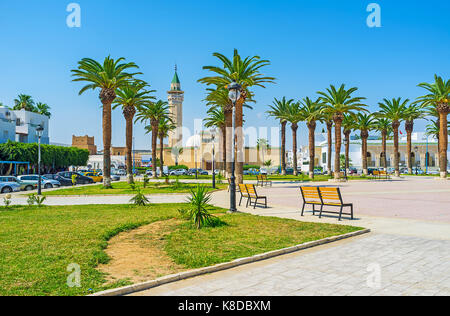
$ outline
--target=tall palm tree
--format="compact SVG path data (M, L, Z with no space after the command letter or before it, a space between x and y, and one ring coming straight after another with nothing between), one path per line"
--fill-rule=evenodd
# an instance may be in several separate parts
M345 137L345 164L346 168L348 168L350 164L350 150L351 136L351 132L357 128L355 123L356 119L354 115L349 114L345 114L344 117L342 124L344 137ZM347 170L347 173L349 173L349 170Z
M122 109L126 124L126 158L127 180L129 184L134 183L133 174L132 145L133 147L133 123L134 117L138 108L147 104L155 98L150 94L156 91L154 90L148 90L148 83L138 80L127 84L116 90L117 96L113 104L113 110L120 106Z
M334 174L335 179L340 179L340 154L342 142L341 137L341 132L342 122L344 118L344 114L360 111L365 111L365 104L361 103L366 98L360 97L353 97L352 94L359 89L354 87L347 90L343 83L338 90L332 85L323 92L319 91L320 99L325 105L324 111L330 115L332 115L333 121L335 125L335 176Z
M380 111L375 115L378 117L383 117L388 119L392 122L392 126L394 137L394 160L395 176L400 176L399 164L400 160L399 147L399 130L400 122L404 120L406 111L407 111L409 99L403 100L400 96L399 98L390 100L386 99L379 103Z
M314 180L315 158L315 130L317 125L317 121L322 122L324 118L323 111L323 105L320 101L320 98L314 101L307 97L300 102L301 108L301 115L303 120L305 120L309 131L309 154L310 158L309 167L309 177Z
M98 88L100 92L99 96L102 103L103 112L102 116L103 134L103 147L104 145L103 158L104 168L103 172L105 188L111 188L111 138L112 134L111 115L111 106L116 97L116 90L122 87L132 81L134 76L142 73L130 73L126 70L137 68L139 67L134 63L125 63L123 58L118 58L116 61L109 56L104 59L103 64L89 58L84 58L78 62L78 68L72 71L73 81L78 82L89 82L79 92L80 95L90 89L94 90Z
M151 132L152 136L152 162L153 178L157 178L157 168L156 164L157 158L157 150L158 130L160 121L167 117L169 112L168 102L160 100L156 102L148 103L141 106L137 108L137 113L135 121L146 122L150 121L150 125L146 127L147 133Z
M226 150L226 142L227 144L226 135L226 121L225 116L224 107L216 106L218 107L212 107L207 111L208 115L205 119L205 127L210 128L216 128L220 130L220 143L221 143L219 151L222 155L221 159L222 161L219 169L225 170L226 163L227 159Z
M387 140L388 136L392 133L393 129L392 128L392 124L391 120L388 119L383 117L377 117L375 113L376 119L374 129L379 132L381 133L382 146L381 161L382 165L385 170L387 170Z
M28 95L23 94L19 94L17 99L14 100L14 104L13 110L25 110L31 112L35 111L35 103L32 97Z
M426 117L426 113L423 107L416 104L412 104L406 109L405 114L405 128L407 135L407 163L408 173L411 174L413 173L412 166L413 165L412 158L412 134L414 130L414 121L418 119L424 118Z
M447 119L450 112L450 80L445 81L439 76L435 75L435 83L422 83L418 85L430 92L426 95L419 97L416 102L420 103L424 106L434 106L439 114L440 135L439 136L439 155L440 175L443 179L447 178L447 162L448 138Z
M169 136L169 132L175 130L177 127L173 122L170 116L166 116L159 121L158 132L158 136L160 140L160 160L161 176L163 172L164 160L164 139Z
M268 60L264 60L257 56L241 58L236 48L231 60L224 55L219 53L214 53L213 56L219 59L223 67L211 66L204 66L203 69L210 71L215 74L213 76L205 77L198 80L201 83L208 85L213 85L218 89L223 89L233 82L237 82L242 87L240 100L236 103L235 116L236 123L237 155L237 161L236 165L238 183L243 183L243 173L244 153L243 151L244 137L242 130L243 124L243 107L248 98L252 99L253 94L250 90L251 87L258 87L265 88L264 84L274 82L275 78L266 76L261 73L262 68L271 64Z
M367 154L368 156L367 147L367 142L369 135L370 130L374 129L375 125L375 120L372 114L360 113L356 113L356 120L355 125L356 129L360 130L360 134L362 142L362 163L363 171L364 175L368 175L368 171Z
M281 129L281 174L286 176L286 128L287 122L284 117L285 117L287 108L295 101L292 99L288 100L284 96L281 101L276 98L274 98L273 104L269 106L270 109L266 113L270 116L280 121Z
M259 138L257 141L257 149L258 153L260 150L262 153L262 162L263 166L266 162L265 159L265 151L270 148L270 146L268 140L263 138Z
M296 102L298 103L291 103L288 107L285 116L285 120L291 123L292 134L293 140L293 163L294 175L296 176L298 175L298 171L297 150L297 139L298 123L304 120L303 114L301 110L300 103Z
M36 113L47 116L49 118L51 117L50 108L51 110L50 106L44 103L39 102L36 104L35 111Z

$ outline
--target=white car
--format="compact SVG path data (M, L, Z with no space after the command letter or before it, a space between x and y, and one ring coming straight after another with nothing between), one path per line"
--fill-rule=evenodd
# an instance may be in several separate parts
M0 192L2 193L6 193L17 192L21 191L21 188L19 184L14 182L0 182Z

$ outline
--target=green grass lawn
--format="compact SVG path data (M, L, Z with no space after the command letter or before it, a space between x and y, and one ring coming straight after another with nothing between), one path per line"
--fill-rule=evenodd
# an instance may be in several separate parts
M108 240L121 232L131 230L143 225L180 217L177 210L183 205L177 204L166 204L141 207L129 205L103 205L38 207L14 207L8 210L0 207L0 222L2 226L0 233L0 295L84 295L90 293L89 289L98 291L127 284L122 280L105 287L105 278L96 268L98 264L108 262L109 258L103 250L107 247ZM358 230L354 227L336 225L305 223L284 219L260 217L243 214L225 215L220 218L227 224L214 228L208 228L198 231L192 228L183 220L167 237L166 251L173 260L189 268L206 266L281 248L316 239ZM67 272L67 266L74 262L81 267L81 288L68 288L66 281L71 272ZM220 213L224 210L215 209L214 213Z
M130 185L125 182L116 182L112 184L113 188L111 189L104 189L102 184L96 185L77 187L64 188L58 190L43 192L43 195L47 196L70 195L131 195L135 194ZM144 194L161 194L184 193L189 193L191 189L195 188L198 184L188 183L179 183L177 184L173 183L168 185L164 183L149 183L144 190L142 182L136 182L137 185L140 186ZM217 184L216 189L226 189L228 185L222 184ZM212 191L212 184L200 184L210 186Z

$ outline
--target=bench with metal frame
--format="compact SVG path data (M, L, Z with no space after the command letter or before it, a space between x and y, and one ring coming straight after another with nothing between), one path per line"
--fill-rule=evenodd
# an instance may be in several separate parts
M389 174L385 171L383 170L379 171L381 170L375 170L374 172L373 170L373 175L375 179L384 180L389 180L390 178Z
M267 197L258 195L255 185L251 184L247 184L246 187L246 189L248 194L247 207L250 205L251 206L255 209L258 204L260 205L264 205L266 209L267 207ZM264 200L264 203L258 203L259 200ZM252 200L255 200L253 203Z
M241 206L242 200L245 198L247 198L247 208L248 206L248 201L250 197L246 186L245 184L240 184L238 185L239 191L241 196L240 197L239 206Z
M341 194L340 189L336 187L332 188L328 187L301 187L301 191L304 203L302 211L302 217L304 213L304 209L306 205L313 205L313 215L315 215L315 206L320 204L320 210L317 212L320 212L319 218L321 218L323 213L339 214L339 221L341 221L343 215L347 215L351 216L352 221L354 219L353 204L351 203L344 203ZM324 210L324 206L337 207L341 208L339 212L335 212ZM344 213L343 211L345 207L350 207L351 211L350 213Z

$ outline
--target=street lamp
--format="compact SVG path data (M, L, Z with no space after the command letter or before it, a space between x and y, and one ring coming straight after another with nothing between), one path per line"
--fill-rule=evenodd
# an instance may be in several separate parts
M415 152L415 158L417 161L416 166L416 177L418 174L418 168L420 163L420 159L418 160L417 160L417 156L419 152L419 148L416 146L414 150Z
M211 131L212 147L212 170L213 168L212 175L212 188L214 189L216 188L215 173L215 136L216 138L215 131L213 130Z
M41 175L41 139L43 134L44 128L40 124L36 129L36 134L38 138L38 195L41 195L41 180L42 182Z
M347 156L345 156L345 165L344 170L345 168L344 173L346 181L348 179L347 177L347 173L348 167L349 167L347 162L348 162ZM345 148L347 148L349 141L350 140L346 137L345 136L344 141Z
M240 85L234 81L226 87L229 91L229 99L233 102L232 119L232 131L231 136L232 142L231 163L232 165L230 183L230 208L229 213L233 213L237 212L236 203L236 186L235 179L236 181L235 174L235 124L236 124L235 120L236 102L240 99L241 93L241 85Z

